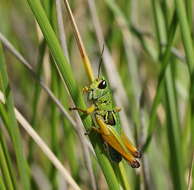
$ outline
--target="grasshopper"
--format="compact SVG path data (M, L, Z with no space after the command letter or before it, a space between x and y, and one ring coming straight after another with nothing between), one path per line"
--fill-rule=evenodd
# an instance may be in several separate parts
M110 151L110 155L113 161L120 162L122 157L129 162L132 168L136 168L140 167L139 162L134 158L140 158L141 154L132 144L127 137L121 127L120 121L119 120L118 113L121 109L118 107L114 106L112 99L112 93L108 84L104 77L98 77L87 87L83 88L83 92L86 92L88 95L88 100L93 104L85 110L75 107L69 110L77 110L84 113L88 115L92 115L93 120L95 125L96 126L91 128L102 136L103 141L107 143Z

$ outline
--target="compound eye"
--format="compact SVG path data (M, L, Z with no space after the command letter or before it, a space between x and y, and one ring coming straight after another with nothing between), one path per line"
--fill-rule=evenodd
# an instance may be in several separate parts
M107 86L107 84L105 80L103 80L99 83L98 88L101 89L105 89Z

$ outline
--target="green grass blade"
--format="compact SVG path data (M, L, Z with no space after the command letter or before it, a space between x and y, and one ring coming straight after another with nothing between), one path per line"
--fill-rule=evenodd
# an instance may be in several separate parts
M13 102L11 90L9 86L8 79L5 62L3 59L3 52L1 46L0 47L0 58L1 56L0 63L0 70L1 84L1 88L3 91L5 95L6 100L4 101L6 102L5 107L7 111L7 115L8 119L7 123L8 125L6 126L11 137L15 151L16 155L16 158L18 166L19 172L24 189L28 190L30 189L29 176L29 172L27 162L24 155L23 151L23 147L21 137L17 123L15 116L14 109L14 104Z
M12 186L13 184L14 189L17 189L16 180L16 172L14 170L13 164L11 160L11 157L9 153L7 145L5 139L3 135L3 131L0 131L0 141L2 148L6 161L8 171L11 178ZM5 110L3 108L1 104L0 106L0 114L3 114L2 111L5 113Z
M187 21L188 19L189 28L190 26L190 31L192 31L192 15L193 5L193 1L191 0L186 0L185 2L186 8L186 12L188 17Z
M194 80L194 53L193 42L191 34L191 25L189 25L191 22L191 16L192 4L190 0L190 2L186 1L179 0L175 0L176 8L180 25L181 35L182 35L182 39L185 51L186 57L187 62L190 73L191 80L190 83L190 101L189 103L191 107L191 120L190 124L191 142L191 149L193 149L194 147L194 108L193 104L194 100L194 88L193 84ZM186 3L190 5L191 7L187 7L188 12L186 13ZM188 13L188 17L187 15Z
M185 50L186 57L188 66L189 66L190 71L192 74L194 67L194 55L193 44L190 29L189 24L187 18L188 18L186 14L185 6L184 2L186 1L179 0L175 0L175 3L178 17L180 26L180 28L182 36L183 43Z
M8 167L8 164L7 164L5 156L1 142L0 143L0 167L4 177L5 184L7 188L7 189L12 190L14 190L14 188L10 174Z
M31 121L32 127L36 129L38 122L38 118L39 112L37 110L38 103L40 95L41 90L41 86L39 85L35 85L33 97L32 108L32 119ZM45 53L46 47L46 43L44 39L40 44L38 54L37 62L37 66L36 71L38 79L39 78L42 78L39 76L41 76L43 68L43 58ZM33 159L34 147L34 143L32 139L30 139L29 144L29 153L28 157L29 163L31 163Z
M2 190L6 190L6 188L4 182L4 181L1 175L0 176L0 189Z
M172 72L170 68L167 69L165 85L167 100L167 115L166 113L167 119L167 130L169 143L170 155L170 166L173 178L173 184L175 189L180 189L180 190L185 188L184 181L184 174L183 165L184 167L183 159L181 138L180 131L180 127L177 112L177 106L175 101L176 101L172 78Z
M121 177L122 182L124 185L123 186L125 190L131 190L131 187L128 180L128 176L126 172L126 169L123 162L122 162L120 163L119 164L119 170Z
M58 131L58 126L60 126L60 116L59 112L58 112L55 104L53 103L52 102L51 109L51 127L50 131L51 139L51 146L52 150L58 158L60 156L60 152L58 140L58 136L57 129ZM51 70L51 74L52 72L51 81L51 88L56 97L59 97L59 92L60 92L58 80L59 80L57 73L57 71L53 64ZM50 171L50 180L52 181L53 189L57 189L57 172L55 168L53 166ZM50 62L54 64L52 60Z

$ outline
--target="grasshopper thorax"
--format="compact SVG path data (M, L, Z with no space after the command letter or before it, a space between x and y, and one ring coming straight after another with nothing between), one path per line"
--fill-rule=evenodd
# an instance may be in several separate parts
M104 117L108 112L114 109L113 106L112 98L110 89L107 82L104 77L99 77L94 80L88 88L88 97L89 101L92 101L95 106L96 110L96 114L98 114Z

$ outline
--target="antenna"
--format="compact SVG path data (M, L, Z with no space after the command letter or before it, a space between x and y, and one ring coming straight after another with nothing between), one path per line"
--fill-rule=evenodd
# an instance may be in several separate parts
M104 43L103 45L100 57L98 71L98 77L99 79L101 64L102 66L102 57L104 50Z

